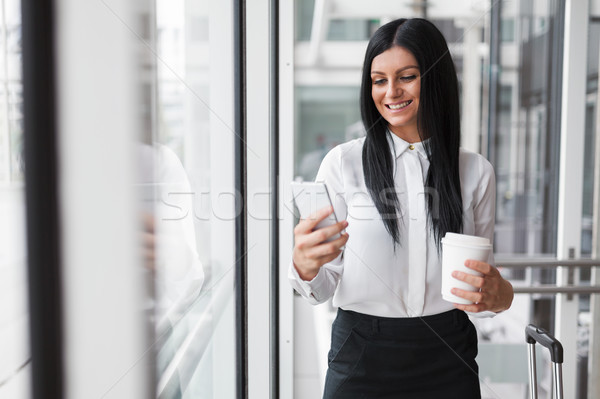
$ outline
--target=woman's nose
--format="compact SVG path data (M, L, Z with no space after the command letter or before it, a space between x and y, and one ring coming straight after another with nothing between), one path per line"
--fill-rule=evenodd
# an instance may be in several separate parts
M387 96L390 97L396 97L400 95L401 93L401 89L400 85L396 82L394 81L390 81L388 88Z

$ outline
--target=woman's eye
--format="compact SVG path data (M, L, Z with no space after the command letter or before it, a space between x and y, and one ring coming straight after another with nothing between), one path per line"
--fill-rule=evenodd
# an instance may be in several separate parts
M384 79L376 79L378 80L374 80L373 83L375 85L380 85L385 83L387 81Z
M408 76L404 76L399 79L402 81L411 81L415 79L416 77L416 75L412 75Z

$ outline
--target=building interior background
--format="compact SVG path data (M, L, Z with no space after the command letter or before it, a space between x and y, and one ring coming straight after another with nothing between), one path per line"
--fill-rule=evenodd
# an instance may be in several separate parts
M480 378L483 398L528 398L528 369L524 327L531 322L555 334L565 346L564 382L566 398L600 398L600 275L597 269L600 216L600 108L598 104L598 70L600 58L600 0L415 0L411 2L344 0L245 1L244 27L236 26L235 1L137 0L127 4L106 0L88 4L59 0L55 3L57 103L62 270L63 383L68 397L255 398L315 399L322 394L334 307L329 303L313 307L292 291L286 280L296 220L288 182L314 179L323 156L338 144L364 135L358 100L363 55L369 38L378 27L398 17L426 17L444 33L456 66L460 85L462 146L485 156L494 165L497 183L495 250L496 263L517 290L511 309L492 318L472 318L478 330ZM22 63L21 0L0 0L0 283L0 398L33 398L31 361L26 193ZM552 398L552 375L548 352L538 349L538 381L540 398ZM246 326L238 325L239 281L236 272L240 257L245 261ZM244 143L245 193L236 187L237 139ZM242 31L246 58L239 64L235 32ZM236 114L245 114L245 135L237 131ZM240 216L246 221L241 254L238 230ZM236 65L243 65L246 81L236 79ZM239 340L246 341L245 360L240 359ZM276 198L277 222L274 228L272 198ZM151 255L144 239L152 235ZM277 146L269 132L276 126ZM275 184L269 178L277 164Z

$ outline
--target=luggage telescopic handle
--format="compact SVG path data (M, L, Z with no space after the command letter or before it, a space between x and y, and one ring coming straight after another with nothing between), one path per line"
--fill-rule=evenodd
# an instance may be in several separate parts
M526 328L526 339L527 343L532 344L538 343L550 350L551 358L552 362L562 364L563 362L563 349L562 345L558 340L543 329L530 324Z

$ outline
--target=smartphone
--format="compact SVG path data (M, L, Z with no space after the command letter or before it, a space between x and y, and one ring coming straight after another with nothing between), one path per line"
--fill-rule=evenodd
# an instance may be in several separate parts
M332 206L332 202L325 183L321 182L292 182L291 185L293 199L302 219L307 219L317 211L323 208ZM314 230L335 224L338 222L334 212L316 225ZM323 242L328 242L340 238L339 233Z

